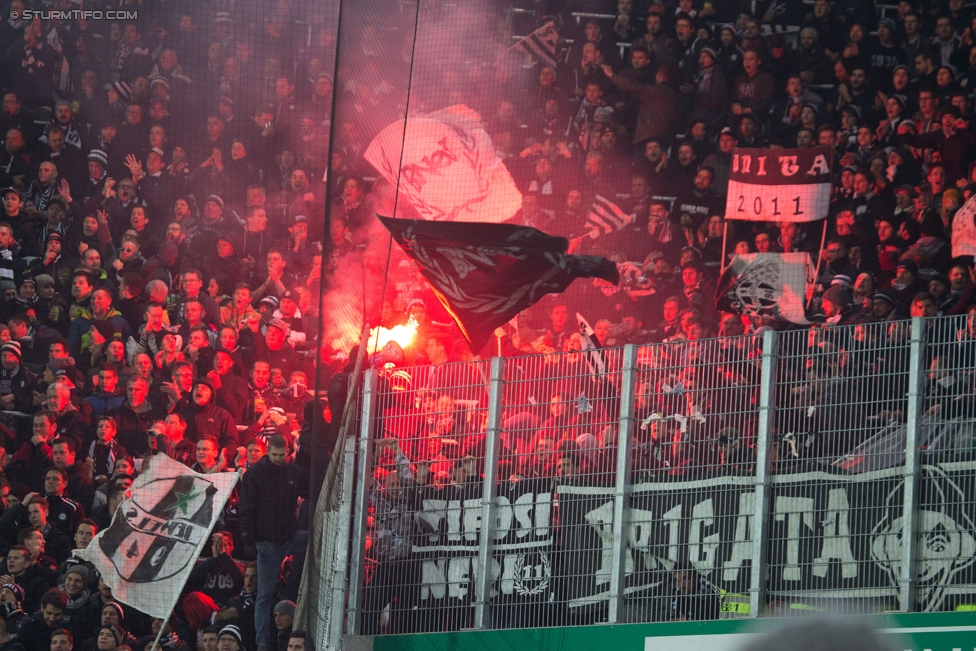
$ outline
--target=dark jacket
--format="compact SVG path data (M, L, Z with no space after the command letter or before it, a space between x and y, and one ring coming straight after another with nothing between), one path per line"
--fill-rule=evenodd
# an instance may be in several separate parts
M617 87L641 100L633 142L639 143L656 136L669 144L676 134L682 129L683 117L681 113L682 95L668 84L647 85L638 83L615 73L610 79Z
M240 593L244 585L244 566L233 559L226 552L217 557L211 557L196 565L191 572L188 583L193 589L198 590L209 596L218 604L223 604Z
M297 530L297 520L294 516L298 496L306 496L308 492L308 476L302 468L293 464L275 465L266 455L245 473L241 483L240 499L238 508L242 535L246 543L267 542L282 544L291 539Z
M118 435L117 440L132 457L145 457L150 453L147 433L151 428L155 420L164 418L166 414L152 406L151 401L146 401L149 408L137 413L130 408L126 402L119 407L109 412L109 415L114 416L118 424Z
M239 438L237 428L232 416L227 410L212 403L200 407L191 401L186 408L180 410L180 415L187 421L186 439L195 443L204 438L215 440L224 451L227 462L232 463L236 456L236 450Z

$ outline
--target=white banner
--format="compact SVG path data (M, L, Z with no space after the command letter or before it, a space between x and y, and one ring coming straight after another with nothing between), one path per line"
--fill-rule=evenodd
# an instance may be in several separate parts
M830 192L830 162L832 158L832 147L821 146L802 149L784 149L736 148L733 154L727 193L725 218L735 220L782 222L809 222L825 218L829 212Z
M508 220L521 209L522 197L475 111L464 105L456 105L427 115L407 118L406 133L402 119L383 129L373 140L363 156L392 185L399 183L399 196L424 220L501 223ZM409 214L400 217L414 217Z
M815 272L808 253L761 253L736 255L719 280L715 304L719 310L744 314L757 314L774 316L796 324L809 324L805 316L806 294L814 279Z
M952 257L976 255L976 224L973 219L976 215L976 195L974 195L956 212L953 218L952 233Z
M210 532L239 477L239 473L229 472L201 475L161 453L144 460L143 473L136 479L129 498L118 507L110 526L95 537L86 549L74 551L77 556L93 563L119 601L157 618L169 617L197 559L210 541Z

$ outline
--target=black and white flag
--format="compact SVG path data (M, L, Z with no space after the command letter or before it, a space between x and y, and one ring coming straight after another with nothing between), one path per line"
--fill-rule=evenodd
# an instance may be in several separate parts
M144 459L143 472L132 487L131 496L118 507L110 526L95 537L86 549L76 551L77 555L93 564L119 601L157 618L169 617L201 552L210 542L210 533L240 475L232 472L203 475L162 454Z
M808 222L826 218L829 209L831 177L832 146L820 146L801 149L776 149L736 148L733 153L727 194L725 218L733 220L787 222Z
M806 294L814 279L815 271L812 267L809 254L804 253L760 253L736 255L719 279L716 294L716 307L721 311L742 314L774 316L793 323L806 324L805 309Z
M608 362L604 348L600 344L591 326L581 314L576 314L579 330L581 346L581 351L592 375L593 381L599 381L607 375Z
M594 239L602 235L609 234L621 229L634 221L634 216L624 213L619 206L602 196L596 195L586 217L586 223L589 237Z
M514 45L511 49L520 51L531 55L538 59L551 68L555 69L557 65L559 35L555 23L551 21Z

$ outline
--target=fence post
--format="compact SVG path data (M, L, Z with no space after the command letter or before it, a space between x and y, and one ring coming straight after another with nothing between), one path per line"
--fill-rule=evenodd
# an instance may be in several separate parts
M778 356L778 333L770 329L763 333L759 411L758 434L756 449L756 472L754 512L752 526L752 549L750 583L750 606L749 617L758 618L765 604L767 587L766 574L769 528L770 497L769 490L769 475L771 464L772 424Z
M364 585L366 530L368 510L371 487L372 445L375 434L378 369L372 368L365 373L360 429L358 445L358 466L356 475L355 500L353 507L352 543L350 553L346 635L357 635L360 630L362 594Z
M628 495L630 483L631 435L634 417L636 386L637 345L629 344L624 347L621 386L620 412L618 424L615 485L613 513L613 537L611 561L610 592L608 614L608 623L622 623L626 569L628 528L627 515Z
M475 604L474 629L484 629L489 627L489 614L492 580L492 556L494 537L495 513L495 500L497 484L497 472L502 419L502 403L504 368L504 358L496 357L492 359L489 386L489 411L487 424L481 514L481 524L478 555L478 572L475 588Z
M922 409L922 383L925 377L925 342L926 322L923 317L914 317L911 324L910 361L907 411L906 418L906 447L902 543L903 557L901 567L899 602L901 612L913 612L916 599L917 579L917 539L918 517L917 503L919 491L919 432Z

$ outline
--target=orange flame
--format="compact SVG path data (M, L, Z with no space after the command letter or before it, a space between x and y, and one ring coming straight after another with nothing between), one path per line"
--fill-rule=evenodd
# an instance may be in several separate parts
M413 341L416 335L418 327L418 323L412 318L407 324L395 326L389 329L380 327L370 329L370 335L367 344L367 353L371 355L377 351L382 350L389 342L393 341L397 343L402 349L406 349Z

